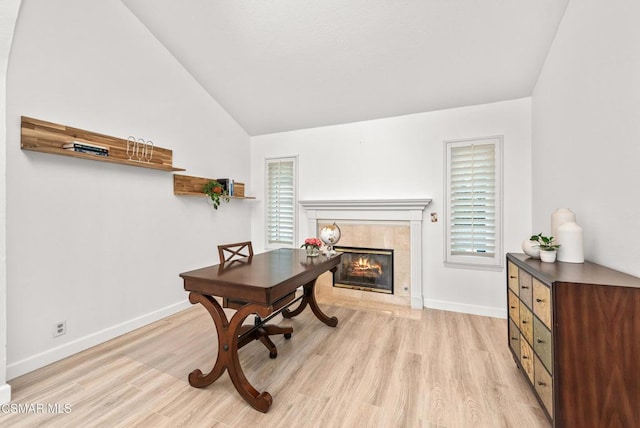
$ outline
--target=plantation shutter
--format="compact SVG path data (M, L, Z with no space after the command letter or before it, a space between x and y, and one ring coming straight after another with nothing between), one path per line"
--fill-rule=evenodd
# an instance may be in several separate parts
M289 158L290 159L267 160L266 219L267 243L274 245L293 246L295 237L295 169L295 159Z
M501 137L482 139L452 142L448 147L447 208L447 261L455 263L501 266L501 207L501 166L500 160Z

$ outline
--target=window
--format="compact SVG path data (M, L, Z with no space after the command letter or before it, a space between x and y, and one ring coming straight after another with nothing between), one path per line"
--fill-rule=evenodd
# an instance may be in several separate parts
M296 239L296 167L297 163L295 157L288 158L266 159L266 235L267 247L293 247Z
M445 263L465 267L491 267L498 268L502 266L502 227L501 223L502 211L502 136L450 141L445 141L446 155L446 236Z

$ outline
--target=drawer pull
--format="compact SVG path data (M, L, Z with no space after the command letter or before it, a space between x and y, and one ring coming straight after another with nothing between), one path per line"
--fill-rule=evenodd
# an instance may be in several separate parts
M536 297L536 302L540 303L544 301L543 299L537 298Z
M522 357L523 359L527 359L529 358L525 355L523 355Z
M538 385L541 386L545 386L548 385L544 382L538 381Z
M526 320L522 320L522 324L527 324L527 321Z
M539 339L537 339L537 343L542 344L540 343L544 343L543 340Z
M511 337L512 340L518 340L518 337Z
M510 278L512 279L516 279L518 277L516 276L512 276L511 274Z
M529 287L527 286L523 286L525 285L521 286L521 288L525 289L529 289Z
M516 309L516 306L510 306L511 309Z

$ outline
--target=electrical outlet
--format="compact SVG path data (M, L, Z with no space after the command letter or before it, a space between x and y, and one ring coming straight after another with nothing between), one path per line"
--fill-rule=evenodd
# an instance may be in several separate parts
M53 337L57 337L66 334L66 321L62 321L54 324L53 335Z

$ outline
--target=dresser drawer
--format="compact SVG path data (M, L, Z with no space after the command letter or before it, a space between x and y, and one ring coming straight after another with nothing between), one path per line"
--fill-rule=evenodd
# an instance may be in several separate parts
M520 302L520 322L519 326L522 334L531 345L533 342L533 316L531 311L525 306L523 302Z
M533 325L534 329L534 340L533 344L535 352L549 372L552 373L552 348L551 331L536 317L534 317Z
M520 360L520 332L517 326L513 320L509 320L508 326L509 332L508 330L509 338L509 346L515 354L518 360Z
M531 310L533 307L533 297L532 276L526 272L520 269L519 274L519 297Z
M508 286L512 291L518 295L519 291L518 277L519 269L514 263L507 261L508 271Z
M520 361L523 369L529 378L530 381L533 385L534 379L534 355L533 350L529 344L522 337L520 341L521 349L521 356Z
M533 280L533 295L534 299L533 304L533 310L535 315L550 329L552 325L551 308L551 295L550 288L535 278Z
M518 327L520 323L519 311L520 303L518 298L512 291L508 291L509 316Z
M534 370L534 376L535 380L534 385L536 391L548 413L553 417L553 389L552 376L548 373L539 359L535 357Z

